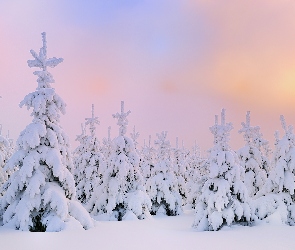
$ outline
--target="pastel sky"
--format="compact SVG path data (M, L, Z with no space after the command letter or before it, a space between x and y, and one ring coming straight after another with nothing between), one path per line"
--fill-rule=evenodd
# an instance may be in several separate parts
M264 137L273 143L274 130L282 131L278 115L284 114L288 124L295 124L295 1L279 0L206 1L202 0L101 0L94 1L61 0L2 0L0 4L0 96L1 114L0 122L3 126L3 135L9 130L12 138L16 139L20 132L31 122L30 112L18 106L23 97L37 87L36 77L32 74L33 70L28 67L26 61L31 58L30 49L39 50L42 44L40 32L47 31L48 51L49 56L64 57L64 62L50 71L55 79L54 88L67 104L67 114L61 118L61 124L69 136L74 148L76 135L80 133L80 124L91 115L91 104L95 104L95 112L102 124L97 128L97 134L100 140L107 135L107 127L112 126L111 137L118 136L118 127L111 115L120 110L120 101L124 99L126 108L130 110L128 135L135 125L140 134L140 144L151 134L154 140L156 133L167 130L173 146L177 135L190 148L196 139L203 152L213 145L213 138L208 129L214 122L214 115L219 114L222 108L227 109L227 121L233 122L234 128L231 134L231 147L237 149L244 144L242 137L238 132L247 111L251 110L251 124L260 126Z

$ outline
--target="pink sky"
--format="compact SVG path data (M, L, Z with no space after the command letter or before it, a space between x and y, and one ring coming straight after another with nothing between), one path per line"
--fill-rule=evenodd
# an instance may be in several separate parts
M264 136L272 145L274 130L282 131L279 119L279 114L284 114L288 124L295 124L295 2L284 0L241 1L145 0L85 1L71 0L57 1L32 0L26 1L9 0L0 2L0 49L1 121L4 135L9 129L12 138L16 139L20 132L31 122L30 112L17 106L23 97L37 87L36 77L32 74L33 70L28 67L26 61L31 58L30 49L38 50L42 44L40 32L47 31L48 49L49 56L63 57L65 61L56 68L50 70L56 81L54 88L67 104L67 113L61 120L61 124L69 136L74 147L76 135L80 133L80 124L91 115L91 104L95 103L95 112L102 124L96 129L99 140L107 135L107 127L112 125L112 136L118 136L118 127L111 115L119 111L121 99L125 101L126 108L131 110L128 134L132 131L134 124L140 133L140 143L151 134L154 140L156 133L166 129L173 146L177 135L189 147L197 140L203 152L212 146L213 138L208 129L214 122L214 115L219 114L222 108L227 109L227 120L234 124L230 144L234 150L243 145L243 138L238 133L247 110L251 110L251 121L253 125L259 125Z

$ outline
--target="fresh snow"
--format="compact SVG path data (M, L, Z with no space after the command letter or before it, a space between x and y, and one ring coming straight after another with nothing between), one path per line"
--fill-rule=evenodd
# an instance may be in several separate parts
M215 231L197 232L190 227L194 218L194 210L184 210L184 214L177 216L153 216L149 219L143 220L111 221L103 221L97 222L94 228L87 230L83 230L80 225L71 221L66 223L65 231L57 232L34 233L17 230L5 227L0 227L0 235L1 249L43 250L86 249L126 249L130 250L135 249L161 249L178 250L183 249L187 250L194 249L214 249L225 250L234 249L244 250L278 249L282 250L295 248L295 227L284 225L279 222L278 215L274 214L268 219L269 223L263 221L258 225L252 227L240 226L223 227L220 231Z

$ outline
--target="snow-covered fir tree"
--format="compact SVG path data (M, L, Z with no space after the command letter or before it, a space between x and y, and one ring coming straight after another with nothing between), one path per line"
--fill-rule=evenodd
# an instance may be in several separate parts
M209 152L208 163L209 161L209 176L202 189L202 193L196 206L196 214L193 226L196 229L200 231L213 230L215 231L220 229L224 225L229 225L240 222L250 222L251 218L252 218L250 206L248 202L248 193L245 185L241 180L241 173L242 169L238 161L238 158L235 152L231 150L228 144L230 136L230 132L233 128L232 123L225 123L225 111L223 108L221 115L221 125L218 124L218 116L215 117L215 125L209 128L214 137L214 146Z
M73 154L73 166L72 173L76 184L77 184L79 175L79 165L81 164L82 160L82 156L86 150L85 147L85 143L87 135L86 134L86 129L85 124L81 123L81 134L77 135L75 140L79 143L77 147L77 148L74 149Z
M188 175L187 190L188 196L187 203L193 208L195 208L196 203L198 199L202 192L202 188L208 177L208 175L207 160L201 156L201 154L199 146L195 143L194 147L193 147L190 155L189 166Z
M8 188L1 200L1 208L3 212L3 223L20 230L41 231L60 231L65 227L65 223L69 221L75 221L87 229L93 226L92 220L87 212L79 202L75 200L75 185L73 177L69 170L72 168L72 164L68 138L59 124L60 114L64 114L66 105L51 86L54 81L53 76L46 70L49 67L53 68L64 60L61 58L47 58L47 54L46 33L42 33L43 45L38 54L31 49L31 53L34 59L28 61L29 67L37 67L42 69L33 73L37 76L38 87L35 91L27 95L20 104L20 107L25 106L32 111L33 121L21 132L17 142L16 151L8 162L5 168L10 169L18 168L19 169L10 176Z
M278 131L275 134L275 149L272 162L272 169L263 190L264 195L262 196L253 204L256 212L255 215L260 219L262 219L277 211L280 215L282 222L292 225L295 225L295 207L294 203L295 199L295 136L293 132L293 128L291 125L287 126L284 116L281 115L280 120L285 134L280 140Z
M269 141L268 141L262 137L264 136L258 130L258 133L254 134L253 141L254 146L259 150L261 155L262 161L262 166L261 164L262 170L263 168L266 173L268 178L268 176L272 169L271 167L270 156L272 152L269 145Z
M140 168L141 172L145 182L146 184L147 180L151 177L151 172L155 165L155 150L151 145L151 136L149 136L149 140L148 144L145 143L145 139L144 141L144 145L141 151Z
M0 157L1 161L0 174L0 195L3 195L6 191L9 185L10 185L10 181L8 181L9 177L19 168L16 165L14 168L8 169L6 167L4 171L4 169L5 165L11 157L14 151L14 145L13 141L14 140L9 137L9 130L6 138L1 135L2 126L1 125L0 136ZM1 212L1 207L0 210ZM0 216L1 218L1 213Z
M186 204L187 200L187 189L188 167L189 169L188 160L187 162L189 153L184 147L184 145L183 144L181 149L179 146L178 137L176 139L176 146L173 150L172 148L173 155L173 159L172 164L173 162L173 168L176 178L178 191L182 198L182 204Z
M137 146L138 144L137 138L138 139L140 135L139 132L136 131L135 127L134 125L132 133L130 133L130 136L133 142L134 146L138 153L139 153Z
M97 196L93 196L93 202L94 206L92 212L93 215L106 214L108 220L123 220L135 218L143 219L149 216L149 211L151 203L145 189L142 176L139 170L139 157L137 153L132 139L126 136L126 132L128 123L127 117L131 111L125 112L124 109L124 102L121 102L121 112L112 116L118 120L119 130L119 136L113 139L112 144L112 152L109 158L108 167L103 174L103 181L101 185L97 186L95 193Z
M280 140L279 135L277 131L275 135L276 139L276 143L273 158L273 170L270 175L270 177L266 186L268 192L279 193L284 192L282 193L287 193L294 196L295 186L295 175L294 177L295 169L295 137L293 132L293 128L291 125L287 126L284 116L280 116L281 123L284 130L285 134Z
M102 145L101 150L107 162L108 162L108 160L112 152L112 147L111 132L111 128L109 125L108 130L108 136L107 138L103 138L102 143Z
M181 196L178 191L177 179L173 170L173 167L170 155L170 143L167 139L167 131L160 133L162 134L157 134L158 139L154 141L156 146L156 156L154 168L151 168L151 177L147 181L146 185L147 191L152 201L152 205L151 214L165 214L170 216L182 214L182 200Z
M14 140L11 138L10 139L9 129L6 136L6 138L9 143L9 147L8 145L7 151L8 159L10 159L10 158L14 152L15 150ZM10 176L10 173L9 174Z
M99 141L95 134L96 127L99 123L98 118L94 116L94 105L92 105L92 118L86 118L86 126L89 125L90 135L86 136L84 131L77 139L80 141L80 144L75 151L76 156L74 161L75 167L77 197L82 204L87 204L87 207L89 207L89 210L93 210L92 209L93 204L88 204L90 200L93 193L93 188L101 182L102 178L102 173L106 167L105 159L103 155L100 151L100 146Z
M108 130L108 136L107 138L103 138L102 143L101 149L100 149L104 157L105 161L105 168L107 168L111 165L110 162L110 157L112 153L112 145L111 132L111 128L109 125Z
M2 135L2 126L0 123L0 188L8 178L8 174L7 171L4 170L4 167L11 155L10 142L3 136Z
M267 174L264 168L265 166L265 157L264 159L262 153L256 145L261 141L257 138L261 138L259 130L261 129L257 126L254 127L250 125L250 112L248 111L246 115L246 123L242 122L242 127L239 131L239 133L243 133L243 135L246 145L238 151L238 155L240 160L241 165L245 171L244 182L247 188L249 194L252 198L259 190L261 190L267 178Z

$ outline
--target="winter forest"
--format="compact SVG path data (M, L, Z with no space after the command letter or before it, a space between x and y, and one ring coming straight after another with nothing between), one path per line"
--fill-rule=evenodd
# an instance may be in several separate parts
M59 121L66 112L66 105L61 97L55 92L53 75L48 71L63 62L62 58L48 57L46 33L42 33L42 46L38 52L30 51L32 58L27 61L29 67L37 70L33 72L37 79L37 87L35 91L26 95L20 103L20 107L24 106L31 111L32 122L25 127L15 143L7 136L0 135L1 154L0 161L0 181L1 187L0 210L0 221L2 228L35 232L57 232L65 230L70 225L78 225L86 230L101 226L97 222L116 221L152 220L154 216L175 217L180 216L188 209L194 212L190 228L196 235L200 231L219 231L225 228L239 226L254 227L275 217L277 221L289 226L295 226L295 138L292 125L288 125L283 115L279 118L285 134L280 135L275 131L275 143L273 153L267 140L263 138L260 127L252 124L250 112L246 113L238 132L244 139L244 147L234 150L230 146L230 134L234 125L226 120L226 110L222 109L221 114L215 116L215 122L209 129L212 135L212 146L204 156L196 143L192 149L185 148L183 143L176 138L175 148L167 138L167 131L159 131L153 141L151 136L144 141L144 145L139 145L138 138L140 134L135 128L128 127L128 116L133 115L128 108L128 100L119 102L120 111L112 116L117 122L117 128L109 127L108 134L103 138L97 138L96 131L99 127L100 122L93 104L91 114L86 115L85 121L81 125L81 133L75 138L79 145L74 149L70 149L69 140Z

